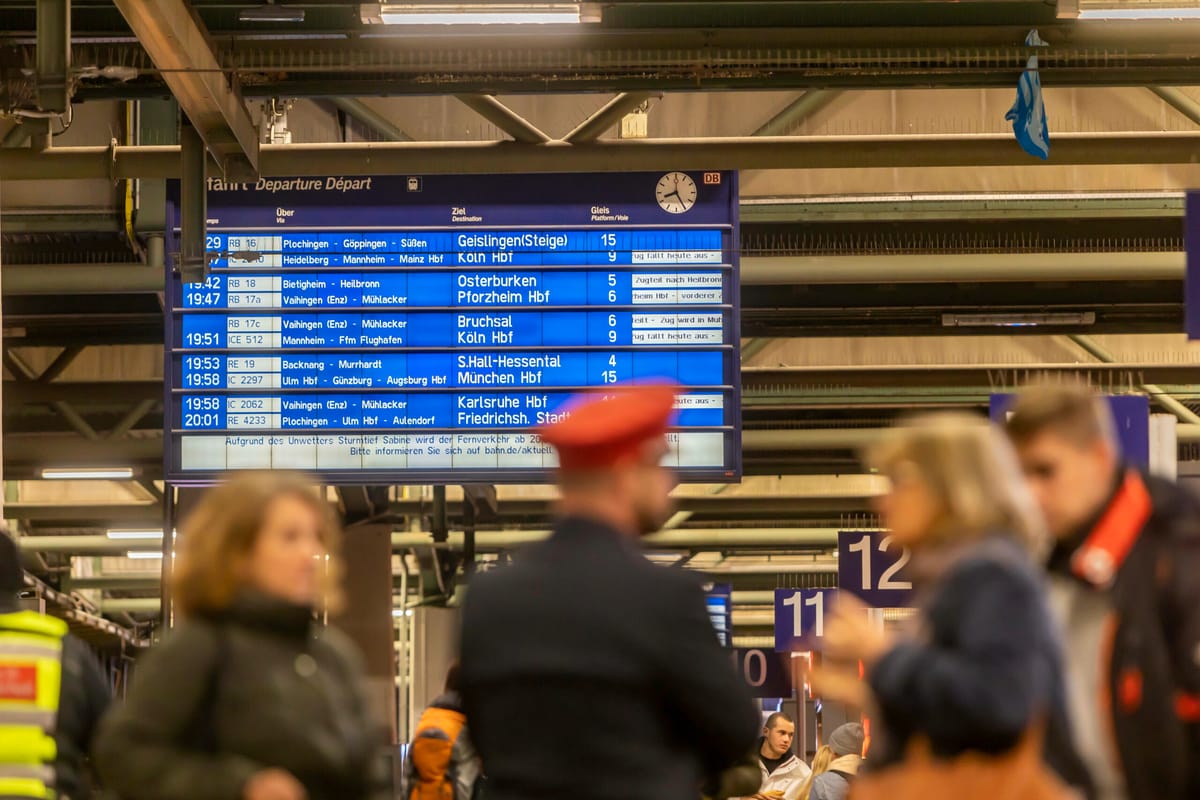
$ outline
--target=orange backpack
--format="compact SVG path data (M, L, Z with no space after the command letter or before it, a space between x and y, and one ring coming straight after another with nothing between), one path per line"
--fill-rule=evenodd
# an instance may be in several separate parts
M457 765L452 764L453 749L465 725L465 715L460 712L444 708L430 707L421 715L411 747L410 756L416 779L407 800L454 800L455 774Z

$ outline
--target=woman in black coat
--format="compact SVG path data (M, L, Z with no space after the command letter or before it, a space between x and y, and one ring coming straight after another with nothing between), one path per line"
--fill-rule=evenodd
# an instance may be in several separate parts
M96 762L107 786L125 800L371 800L388 796L382 736L365 704L358 657L352 645L336 631L318 626L314 615L336 603L338 527L327 504L298 479L278 472L243 476L210 491L180 530L181 549L171 587L185 622L139 663L128 701L103 722L96 746Z
M1066 744L1047 751L1072 754L1050 765L1070 784L1086 789L1086 774L1069 743L1059 642L1031 553L1043 538L1042 524L1007 441L995 427L967 415L948 414L928 416L897 430L868 457L871 465L890 480L890 491L879 499L879 510L895 541L913 552L909 574L917 594L918 614L908 634L894 638L869 621L861 604L843 595L824 629L825 668L813 677L823 697L870 708L876 721L868 763L875 769L901 759L912 736L925 737L936 756L951 757L970 751L997 754L1011 750L1025 734L1044 721L1047 739ZM858 662L865 666L866 682L858 680Z

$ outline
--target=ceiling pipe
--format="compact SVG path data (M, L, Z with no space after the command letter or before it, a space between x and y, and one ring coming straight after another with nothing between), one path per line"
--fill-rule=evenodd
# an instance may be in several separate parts
M750 529L726 528L722 529L675 529L646 536L641 540L646 547L658 550L712 548L771 547L787 548L796 547L824 547L836 545L838 528L784 528ZM514 548L543 540L551 534L550 530L528 530L524 531L481 531L476 533L476 548L480 551L493 551ZM392 537L393 549L400 550L434 545L430 533L394 533ZM454 550L461 550L463 546L463 532L451 532L445 547Z
M157 572L112 574L65 578L63 584L64 591L80 591L89 590L112 591L152 591L157 592L161 587L161 574Z
M161 599L157 597L149 598L105 598L100 600L99 607L101 613L110 614L128 613L133 614L159 614L161 609Z
M971 135L762 137L602 140L585 144L489 142L381 143L262 145L258 173L263 176L374 175L656 171L665 165L682 170L745 169L860 169L864 168L1030 166L1027 156L1012 145L1011 134L975 134ZM12 180L175 178L180 174L179 146L93 147L52 148L44 152L0 149L0 174ZM1058 134L1049 165L1194 164L1200 151L1200 132L1095 133Z
M21 296L75 294L121 294L138 293L149 294L164 291L165 270L141 264L83 264L23 265L5 264L2 291L5 296Z
M121 556L131 552L160 552L162 543L157 539L149 540L114 540L102 535L71 535L39 536L20 536L17 540L20 551L24 553L50 553L109 556Z

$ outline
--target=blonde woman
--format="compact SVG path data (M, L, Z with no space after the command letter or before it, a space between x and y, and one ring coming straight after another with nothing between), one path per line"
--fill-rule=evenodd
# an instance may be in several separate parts
M1086 788L1086 775L1069 744L1059 646L1030 550L1043 540L1043 526L1004 434L984 421L962 413L921 417L896 430L867 455L870 466L889 479L890 488L877 507L894 540L912 551L910 570L920 609L918 631L895 639L872 624L858 602L843 597L825 627L825 668L813 678L824 698L874 706L877 722L869 761L874 768L899 761L913 736L928 740L936 757L953 757L968 752L997 754L1011 750L1034 725L1046 720L1047 752L1067 754L1050 765L1070 784ZM858 662L866 668L866 683L858 680Z
M835 757L830 745L824 744L818 748L811 765L811 772L805 781L796 800L810 800L814 781L828 770Z
M96 762L107 787L125 800L363 800L386 796L380 736L365 706L357 657L348 640L314 622L317 609L337 608L338 527L329 506L298 478L280 472L244 475L209 491L180 529L180 550L172 586L183 624L139 663L128 701L104 722L96 744Z

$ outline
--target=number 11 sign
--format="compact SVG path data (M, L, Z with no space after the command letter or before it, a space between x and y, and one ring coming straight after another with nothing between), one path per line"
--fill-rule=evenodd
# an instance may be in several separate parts
M775 589L775 648L777 652L819 651L824 633L825 615L837 590L833 589Z
M908 550L898 545L887 532L843 531L838 534L838 554L839 588L860 598L869 605L879 608L906 607L911 600L912 584L903 571L910 558Z

